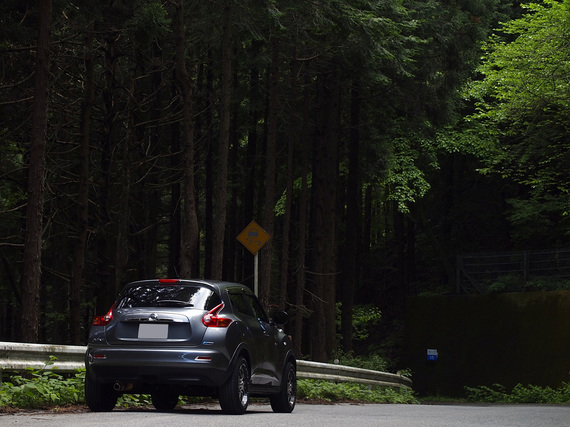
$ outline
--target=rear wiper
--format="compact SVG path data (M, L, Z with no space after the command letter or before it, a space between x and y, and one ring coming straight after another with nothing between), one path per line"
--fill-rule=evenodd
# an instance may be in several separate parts
M154 303L158 306L165 306L186 307L194 307L194 305L193 304L186 301L178 300L159 300Z

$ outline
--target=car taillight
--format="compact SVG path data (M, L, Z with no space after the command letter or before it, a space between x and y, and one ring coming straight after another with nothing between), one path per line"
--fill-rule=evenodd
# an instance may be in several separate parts
M92 325L95 326L104 326L108 325L111 321L113 317L113 311L115 307L115 302L111 307L107 314L103 316L96 316L94 317Z
M179 283L179 280L177 279L158 279L159 283L164 286L174 285Z
M221 328L227 327L231 324L233 320L229 318L223 317L219 317L218 314L222 309L225 304L221 303L203 316L202 321L203 324L208 327L223 327Z

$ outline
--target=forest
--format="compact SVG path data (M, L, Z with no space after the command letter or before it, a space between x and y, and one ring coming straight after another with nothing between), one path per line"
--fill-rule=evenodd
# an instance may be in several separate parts
M569 247L570 85L570 0L546 0L524 5L511 0L4 0L0 6L0 340L83 345L93 315L106 313L123 285L135 279L184 277L230 280L253 286L254 256L235 238L254 219L271 237L259 252L259 298L268 310L277 307L287 310L292 320L285 326L293 338L298 356L326 362L337 352L387 352L400 335L407 296L456 293L456 259L460 254ZM378 316L383 317L367 342L357 323Z

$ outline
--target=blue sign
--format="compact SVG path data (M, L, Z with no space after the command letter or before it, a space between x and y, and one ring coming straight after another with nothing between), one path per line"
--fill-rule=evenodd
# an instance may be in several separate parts
M436 349L427 349L427 360L430 361L437 361L438 359L438 350Z

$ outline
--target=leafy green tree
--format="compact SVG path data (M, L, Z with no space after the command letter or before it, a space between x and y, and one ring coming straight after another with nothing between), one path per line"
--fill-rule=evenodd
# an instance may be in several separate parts
M570 51L570 1L545 0L542 4L534 3L524 6L525 13L523 17L504 23L499 30L484 46L485 55L479 70L483 78L472 83L469 88L469 94L477 100L477 113L468 119L484 126L485 132L482 136L490 145L490 155L487 159L487 172L496 172L521 184L523 190L519 196L511 200L512 208L510 219L520 232L516 236L520 242L537 245L561 244L568 229L570 208L568 168L570 164L570 142L569 138L570 122L568 112L570 105ZM546 239L544 232L549 229L557 230Z

